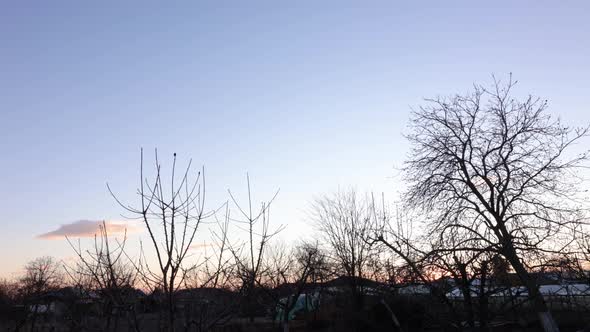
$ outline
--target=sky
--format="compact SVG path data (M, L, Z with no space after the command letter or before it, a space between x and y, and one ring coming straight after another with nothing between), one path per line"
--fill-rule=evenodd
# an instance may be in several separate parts
M480 2L430 1L406 3L390 1L353 2L307 1L289 2L229 1L157 3L149 1L101 2L16 2L0 3L0 276L16 276L27 261L47 254L66 260L74 254L62 235L80 236L100 220L106 220L119 230L126 222L106 187L107 181L122 201L137 205L135 193L139 179L140 148L144 150L149 165L156 147L165 171L170 169L173 152L182 166L192 158L195 168L205 167L208 208L216 208L228 199L228 189L245 199L246 173L250 175L255 203L269 199L280 189L272 208L272 224L287 225L281 236L286 242L314 235L309 219L309 204L320 195L351 187L395 197L403 186L399 171L409 147L404 138L411 109L423 104L423 98L469 92L474 82L490 84L492 74L505 79L510 71L518 81L517 93L538 95L549 100L549 111L570 124L590 123L588 83L590 78L589 2L509 1ZM132 235L135 244L144 236L139 230ZM207 231L198 241L207 241Z

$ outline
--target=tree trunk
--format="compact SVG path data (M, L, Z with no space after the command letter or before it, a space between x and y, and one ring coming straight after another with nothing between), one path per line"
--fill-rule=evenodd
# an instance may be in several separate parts
M485 263L482 265L481 272L479 289L478 300L479 328L480 332L489 332L488 321L488 295L486 292L486 285L488 277L487 278L488 269L488 265L489 264Z
M559 329L550 311L546 310L547 311L541 311L537 313L538 317L545 332L559 332Z
M471 283L468 276L465 264L462 264L457 261L457 258L455 258L458 264L459 271L461 279L458 280L464 299L464 308L467 314L467 321L469 326L473 331L475 328L475 319L473 301L471 291Z
M480 331L483 332L488 332L489 330L488 321L489 317L489 313L488 298L487 294L484 294L485 290L484 291L483 286L480 290L479 303L479 313Z
M511 264L521 281L527 289L530 300L539 320L539 321L545 332L559 332L559 328L552 315L546 303L539 290L537 283L533 280L528 272L517 256L514 248L510 245L507 249L505 246L505 254L506 258Z
M169 294L168 303L168 320L169 330L170 332L174 332L175 330L175 311L173 298L173 294Z
M405 329L402 328L395 314L392 310L391 308L383 298L381 298L380 302L385 308L388 312L395 328L400 331L404 331Z
M34 307L32 320L31 325L31 332L34 332L35 330L36 321L37 317L38 308L38 304L35 304Z
M467 316L467 320L469 327L473 330L475 327L475 321L473 309L473 303L472 299L470 286L466 280L462 280L461 282L460 280L461 286L461 290L463 294L464 300L464 309L466 310Z

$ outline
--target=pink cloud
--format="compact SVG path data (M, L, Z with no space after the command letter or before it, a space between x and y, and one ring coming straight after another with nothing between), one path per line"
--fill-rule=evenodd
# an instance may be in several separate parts
M94 237L95 234L99 234L99 228L103 221L97 220L80 220L67 224L63 224L55 230L36 236L40 239L47 239L51 240L56 239L62 239L66 236L74 238L87 237ZM109 235L114 235L123 234L127 229L127 232L138 231L138 226L122 222L105 221L106 227Z

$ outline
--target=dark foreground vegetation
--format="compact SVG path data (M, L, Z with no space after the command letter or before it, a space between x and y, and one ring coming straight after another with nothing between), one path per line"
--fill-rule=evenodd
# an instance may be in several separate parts
M492 275L485 281L488 285L482 293L479 282L473 282L471 298L467 302L456 279L445 277L441 278L430 284L412 282L376 281L362 278L332 277L322 283L314 278L304 284L284 283L273 288L269 285L255 287L248 303L243 291L226 288L197 287L180 289L174 293L174 326L177 331L438 331L537 331L542 329L527 294L514 274ZM3 331L160 331L169 329L167 300L162 292L156 290L149 293L130 287L115 289L90 289L79 286L59 286L55 284L37 293L27 293L24 285L6 283L2 285L0 308ZM587 279L571 279L557 271L540 273L534 276L559 326L565 331L580 331L590 322L590 287ZM293 303L285 321L284 306L298 296ZM447 300L441 300L436 291L444 292ZM469 327L469 320L474 320L474 325Z
M510 77L506 84L495 80L490 89L476 85L471 93L432 100L412 114L409 138L412 147L403 169L406 188L399 202L393 206L383 198L348 190L315 198L307 214L317 236L289 246L279 241L277 236L285 227L271 222L270 208L277 194L265 203L255 204L249 180L244 200L229 192L227 203L212 209L206 208L204 172L192 173L190 164L179 173L175 154L167 177L156 155L154 168L148 177L142 151L137 203L122 202L111 187L107 188L127 216L141 220L148 234L138 255L129 253L127 237L112 237L105 222L89 247L67 238L78 260L66 263L45 256L26 264L23 276L0 284L0 328L7 331L475 331L578 331L590 329L590 239L588 229L588 198L586 186L588 151L581 142L588 136L588 127L570 128L547 114L547 102L531 96L518 101L511 92L515 84ZM205 255L193 256L197 236L206 231L212 234Z

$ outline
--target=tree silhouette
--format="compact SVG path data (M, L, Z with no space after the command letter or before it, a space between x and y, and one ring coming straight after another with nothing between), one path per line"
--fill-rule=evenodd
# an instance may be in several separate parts
M404 169L409 188L405 197L407 204L422 208L430 220L430 234L452 233L460 229L470 234L467 241L478 241L485 247L504 256L528 290L529 297L546 332L559 330L523 259L524 254L563 251L572 243L584 224L576 170L588 161L588 150L576 155L569 153L574 144L588 135L588 127L572 128L565 126L546 112L547 102L531 96L520 101L511 96L515 83L511 77L505 85L495 79L491 89L476 85L471 94L427 100L428 104L412 114L411 133L407 136L411 144L411 153Z

